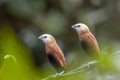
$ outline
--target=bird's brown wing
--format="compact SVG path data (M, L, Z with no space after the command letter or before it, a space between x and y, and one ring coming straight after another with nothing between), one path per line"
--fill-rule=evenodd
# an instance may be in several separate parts
M62 69L62 62L59 58L58 56L53 53L47 53L48 57L49 60L53 67L58 71Z
M62 65L65 69L66 65L66 61L63 53L59 47L57 46L52 47L54 48L55 52L62 62Z
M81 44L84 49L87 53L89 55L92 57L96 57L100 56L99 53L100 53L98 44L96 39L92 33L88 33L90 34L84 34L82 37Z

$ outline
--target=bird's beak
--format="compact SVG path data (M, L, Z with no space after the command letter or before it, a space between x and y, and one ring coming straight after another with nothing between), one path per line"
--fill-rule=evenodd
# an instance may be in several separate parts
M42 36L39 36L38 39L42 39Z
M74 25L70 28L75 29L76 29L76 26Z

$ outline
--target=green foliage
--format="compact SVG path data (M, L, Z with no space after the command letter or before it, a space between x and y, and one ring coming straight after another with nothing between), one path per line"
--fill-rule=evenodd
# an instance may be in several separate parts
M0 80L24 80L22 79L31 80L29 79L33 80L34 76L33 75L34 72L32 66L33 68L33 64L31 58L32 60L31 55L31 53L19 39L16 35L16 34L12 27L9 23L5 23L1 25L0 30L0 50L1 60L2 58L1 63L1 69L0 73L1 75ZM3 59L5 55L10 55L14 56L14 58L12 57L6 58L8 59Z

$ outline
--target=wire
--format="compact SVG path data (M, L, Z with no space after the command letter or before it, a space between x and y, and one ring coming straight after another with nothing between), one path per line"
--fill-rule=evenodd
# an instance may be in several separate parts
M59 72L61 73L56 73L52 75L49 75L48 77L41 79L44 80L49 80L51 78L55 78L59 77L66 76L79 73L91 70L92 68L93 70L93 66L95 66L97 64L102 62L103 61L99 61L93 60L95 61L91 61L76 68L66 73L63 72L65 71Z

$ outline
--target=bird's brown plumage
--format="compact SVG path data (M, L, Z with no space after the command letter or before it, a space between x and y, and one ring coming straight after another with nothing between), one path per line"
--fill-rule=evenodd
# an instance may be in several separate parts
M98 44L96 39L93 34L92 34L87 26L87 25L80 23L73 25L72 28L76 29L76 30L78 34L79 39L81 43L81 45L85 51L91 58L95 59L99 59L100 57L100 52ZM78 27L77 28L77 26L78 26Z
M49 39L45 41L43 40L45 44L46 53L48 56L48 58L50 62L57 71L59 72L65 69L66 67L66 61L63 53L59 46L58 46L56 41L53 36L49 34L44 34L46 35L43 34L42 36L47 36ZM44 38L45 37L43 37L43 38Z
M95 58L101 57L100 56L100 52L98 44L95 37L94 36L91 32L87 33L86 33L79 36L80 41L83 48L87 53L90 57Z

